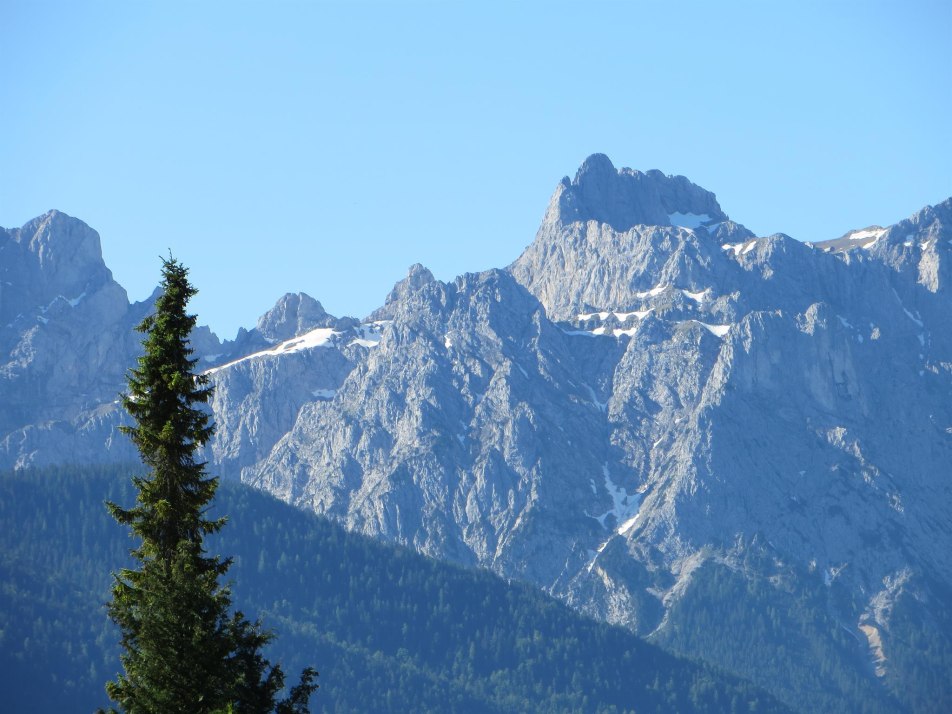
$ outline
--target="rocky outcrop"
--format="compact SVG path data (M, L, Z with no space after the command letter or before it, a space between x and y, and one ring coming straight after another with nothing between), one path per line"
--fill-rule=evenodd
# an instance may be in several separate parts
M102 260L98 234L80 221L53 210L16 230L0 230L0 404L0 461L9 466L62 461L66 455L92 459L107 445L129 455L116 438L113 402L136 347L126 292L115 282Z
M431 283L435 282L435 278L427 268L418 263L411 266L406 277L397 283L388 295L383 306L374 312L368 317L368 321L378 321L391 319L395 310L397 310L400 303L404 301L413 291L418 290Z
M656 169L645 173L627 168L616 170L609 158L602 154L594 154L586 159L572 181L566 176L557 187L550 201L543 225L597 222L611 227L616 232L623 233L638 225L655 226L696 225L724 222L728 218L721 210L713 193L696 186L683 176L666 176Z
M620 310L635 310L650 292L670 284L691 292L713 283L723 285L724 263L720 244L752 238L751 232L727 219L713 195L682 177L665 176L656 170L644 173L627 169L616 171L606 156L595 155L586 160L572 182L567 177L557 186L535 240L509 268L513 275L539 297L551 319L572 320L577 315L609 304Z
M130 461L136 457L130 442L117 428L127 419L118 402L127 372L141 352L141 336L133 329L152 310L158 291L142 302L130 304L124 289L116 283L103 262L99 235L82 221L54 210L15 230L0 229L0 404L0 468L70 462ZM280 395L286 384L294 382L311 359L306 352L297 372L287 359L280 361L280 379L252 378L255 388L239 387L243 367L232 369L218 397L221 408L240 403L238 414L243 425L254 424L254 439L246 427L231 430L227 424L219 444L220 465L227 472L238 449L245 465L254 461L248 454L264 455L279 435L289 428L298 403L314 397L312 391L325 388L326 379L302 379L303 386L311 388L298 400ZM242 330L236 340L223 342L206 327L197 327L190 338L201 368L232 362L318 328L355 332L356 319L331 317L315 299L303 294L287 294L250 331ZM255 451L255 438L268 444L263 454ZM247 440L233 449L223 444ZM351 365L343 355L335 364ZM258 397L249 408L249 393Z
M257 330L266 339L273 342L287 340L315 328L335 326L337 320L326 312L318 301L304 293L288 293L278 300L275 306L258 320Z
M950 234L944 203L885 230L882 244L855 243L846 249L802 244L782 234L759 239L709 203L667 203L634 179L613 195L605 162L596 157L570 184L560 183L536 240L508 270L515 280L493 271L443 284L417 268L394 290L381 317L390 320L377 347L347 375L332 400L303 406L291 430L245 478L289 501L339 519L355 530L535 583L588 613L663 639L675 623L668 617L707 562L742 573L754 555L770 567L757 575L816 591L858 644L849 651L855 677L867 671L867 631L876 616L878 658L891 647L882 601L930 590L926 582L952 583L949 461L952 455L952 410L946 397L952 385L952 343L943 316L948 314L947 268ZM628 224L664 212L687 224L686 214L708 210L708 220L680 226ZM562 200L570 189L580 196L615 195L599 221L580 198ZM888 672L889 664L878 660L869 672ZM904 588L883 588L901 576ZM715 199L698 188L697 201ZM585 188L594 172L597 190Z

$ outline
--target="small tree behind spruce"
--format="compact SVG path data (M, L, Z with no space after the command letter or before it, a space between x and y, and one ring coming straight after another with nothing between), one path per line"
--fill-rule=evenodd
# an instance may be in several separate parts
M120 629L124 672L106 686L108 695L124 713L250 713L306 714L316 672L308 667L285 700L275 699L284 686L283 670L263 657L261 650L273 636L231 609L231 590L218 582L231 565L231 559L207 554L203 538L222 529L226 519L208 519L206 514L219 480L206 474L205 463L196 459L196 450L208 441L214 431L207 411L200 408L213 394L207 376L194 372L197 362L188 341L197 317L186 312L187 303L197 291L188 281L188 269L172 258L162 261L162 290L153 312L136 329L144 334L144 354L128 375L128 392L122 402L136 424L123 428L137 447L149 474L132 479L138 491L136 504L128 509L107 502L110 513L142 542L131 552L138 565L115 574L109 613Z

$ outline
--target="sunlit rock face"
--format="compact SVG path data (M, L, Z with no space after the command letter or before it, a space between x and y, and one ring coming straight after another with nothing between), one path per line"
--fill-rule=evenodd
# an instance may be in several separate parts
M0 461L5 467L96 458L105 443L108 449L130 455L131 451L119 443L112 419L117 392L139 340L132 330L136 312L102 260L99 235L84 223L54 210L15 230L0 229L0 405Z

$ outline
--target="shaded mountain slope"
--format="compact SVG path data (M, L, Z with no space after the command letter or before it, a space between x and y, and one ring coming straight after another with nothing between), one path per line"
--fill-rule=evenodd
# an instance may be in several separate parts
M314 697L315 710L354 711L564 712L783 711L770 697L741 681L672 656L622 630L590 621L528 587L428 560L409 551L381 545L245 487L225 485L214 508L229 515L229 525L209 546L237 558L231 572L238 607L260 616L280 634L271 652L292 671L311 663L319 667L321 688ZM89 709L103 702L103 684L117 668L117 636L102 607L108 593L109 571L124 564L130 539L105 513L104 498L127 502L134 497L124 468L104 469L51 469L0 476L0 518L2 522L0 616L4 702L13 711L53 711Z

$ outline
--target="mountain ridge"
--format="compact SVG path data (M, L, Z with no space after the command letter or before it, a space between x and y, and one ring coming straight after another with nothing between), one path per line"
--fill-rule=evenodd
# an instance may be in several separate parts
M367 321L329 317L303 297L287 299L273 316L282 329L269 338L258 328L229 344L210 340L197 350L217 387L212 407L219 430L206 453L216 473L255 485L303 508L331 516L355 531L532 583L579 609L713 662L724 660L792 705L802 706L798 693L774 681L766 660L783 654L771 640L751 641L756 660L735 661L698 634L686 636L678 623L719 605L697 597L701 590L749 583L753 607L800 611L811 637L838 652L835 669L874 688L896 693L912 675L902 659L902 634L891 632L892 613L900 602L924 622L937 622L936 594L952 582L949 464L952 460L952 407L945 398L952 382L952 338L948 331L952 199L883 229L859 229L838 240L810 245L780 234L761 239L725 216L712 194L678 177L616 169L606 157L594 154L571 180L560 181L535 239L508 268L461 276L445 284L416 264ZM107 442L118 459L121 449L111 436L122 415L103 405L83 428L21 426L0 441L4 464L41 463L66 445L81 459ZM852 688L823 669L793 658L788 666L818 691ZM846 644L812 626L810 618L850 632ZM939 647L952 648L952 633L939 626ZM796 610L801 594L814 610Z
M657 170L642 172L628 168L616 169L609 158L603 154L593 154L584 161L573 179L563 178L553 194L543 222L587 222L591 220L608 225L617 232L624 232L636 225L651 225L664 226L709 223L723 222L728 219L721 209L714 194L690 182L686 177L666 175Z

